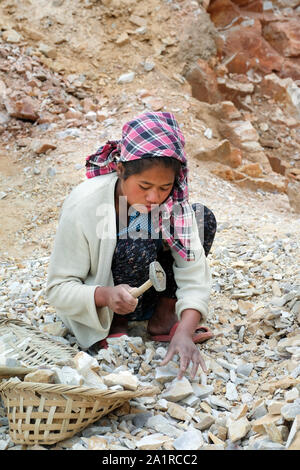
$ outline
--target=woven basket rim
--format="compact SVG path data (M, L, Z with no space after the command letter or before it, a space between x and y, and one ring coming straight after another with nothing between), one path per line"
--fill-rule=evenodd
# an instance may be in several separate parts
M50 344L54 346L59 347L62 352L71 354L72 355L76 355L78 351L70 345L59 342L55 340L48 334L40 330L36 326L29 324L24 321L19 319L9 318L0 313L0 331L1 327L5 327L12 328L12 330L14 326L22 328L21 329L17 328L17 332L20 336L21 332L26 338L25 332L28 334L30 332L35 335L35 339L43 341L47 340Z
M33 382L20 382L13 378L0 383L0 393L3 392L17 391L22 392L22 391L44 393L68 394L84 396L86 397L91 396L107 399L129 398L135 396L150 396L160 393L160 389L158 387L150 386L140 386L135 390L98 390L100 389L84 386L79 386L59 384L48 384Z

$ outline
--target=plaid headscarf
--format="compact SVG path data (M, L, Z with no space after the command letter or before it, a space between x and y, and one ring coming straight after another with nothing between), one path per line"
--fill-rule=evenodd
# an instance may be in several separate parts
M96 153L89 155L86 159L86 176L89 178L110 173L116 171L118 162L127 162L147 157L174 158L181 162L181 170L174 183L173 189L167 200L160 206L158 226L169 246L173 248L186 260L195 260L194 254L190 249L190 242L192 230L192 208L188 202L188 188L187 179L188 171L186 157L184 149L185 141L182 133L175 118L171 113L159 112L147 112L137 117L124 125L122 131L122 140L114 141L109 141L98 149ZM169 219L170 223L163 222Z

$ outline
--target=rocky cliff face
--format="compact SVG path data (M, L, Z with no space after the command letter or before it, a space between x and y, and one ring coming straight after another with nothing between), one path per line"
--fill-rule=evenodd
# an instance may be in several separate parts
M0 130L3 144L10 142L34 154L43 154L57 146L57 130L73 136L78 130L93 125L102 130L113 125L112 118L117 120L144 109L174 109L183 125L187 127L187 145L190 155L204 161L216 162L209 167L213 173L236 184L266 191L285 192L290 199L292 208L299 211L298 188L300 177L299 126L300 104L300 39L298 27L300 8L297 1L255 1L229 0L162 2L158 0L151 2L125 0L83 1L75 0L67 3L59 0L51 2L23 2L5 1L1 2L0 37ZM44 147L45 129L50 147ZM190 126L191 120L198 123L193 131Z
M214 0L203 3L215 28L213 35L217 52L207 60L200 57L195 61L189 61L185 68L185 76L191 86L193 96L202 102L210 103L212 112L217 111L218 122L217 127L220 136L228 140L235 157L239 150L241 159L238 166L236 158L231 157L228 144L226 159L234 162L234 170L223 167L216 170L217 174L233 181L245 183L246 172L246 184L256 187L287 192L290 198L291 206L299 210L299 202L296 195L298 184L300 180L299 141L300 92L298 85L300 76L300 36L298 28L300 10L298 2L275 2L228 0ZM216 146L214 155L210 154L211 158L220 161L221 153ZM196 155L201 159L201 151ZM203 152L203 157L207 158L207 153ZM225 103L224 99L234 104ZM274 172L282 176L275 176ZM248 161L252 162L249 167Z

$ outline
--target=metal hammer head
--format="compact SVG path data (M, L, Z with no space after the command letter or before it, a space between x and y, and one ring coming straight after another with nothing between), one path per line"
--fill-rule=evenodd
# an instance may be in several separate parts
M149 278L151 281L154 288L158 291L164 291L166 288L166 276L165 272L159 262L155 261L153 261L149 266Z

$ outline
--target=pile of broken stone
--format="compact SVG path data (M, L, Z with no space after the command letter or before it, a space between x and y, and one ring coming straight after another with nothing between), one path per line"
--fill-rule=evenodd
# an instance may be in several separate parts
M160 392L154 397L136 397L107 415L72 438L50 446L34 446L30 448L61 449L103 449L114 450L165 449L192 450L198 449L277 450L300 448L300 329L300 288L298 255L299 249L297 221L287 221L289 215L278 217L278 213L264 213L249 200L249 208L238 192L236 197L240 205L232 199L234 192L225 191L222 183L222 198L215 200L216 211L222 210L217 235L210 258L213 285L210 311L206 322L216 337L198 346L209 371L205 375L200 368L193 381L188 373L178 381L178 356L162 368L161 363L167 352L168 344L151 342L144 333L144 325L133 325L126 336L108 339L108 348L97 351L87 350L84 356L76 344L76 339L67 330L45 298L44 289L49 256L19 262L8 259L0 266L0 314L10 319L18 318L39 329L61 343L78 349L78 357L89 357L91 371L87 377L82 369L68 364L55 370L51 380L69 383L76 379L75 383L89 386L97 380L98 387L131 390L139 386L159 386ZM9 436L9 427L4 408L0 406L0 449L18 449ZM263 234L262 228L270 224L273 231L270 235ZM214 196L219 193L218 186L207 186ZM284 228L280 236L276 231L279 221ZM192 190L200 181L193 175ZM20 360L9 352L5 359ZM10 367L18 363L9 362Z
M9 140L18 133L18 139L22 145L21 138L32 134L37 130L41 131L45 130L60 129L60 124L65 131L65 135L77 135L75 128L95 122L102 122L109 118L110 114L106 107L107 99L99 96L90 98L89 87L85 82L86 77L82 75L69 74L67 78L63 78L59 73L48 70L30 48L0 41L0 133L4 141ZM49 145L33 145L32 151L39 154L56 147ZM58 135L57 139L65 137ZM36 130L32 125L38 126Z
M219 358L215 359L205 351L203 355L209 372L205 375L200 369L192 381L188 375L178 380L178 361L174 360L164 367L159 365L168 350L163 346L156 347L153 342L144 342L141 337L125 335L119 338L108 338L108 348L92 352L78 351L72 365L50 367L26 374L23 381L86 386L104 390L136 390L138 386L157 385L161 392L155 397L136 397L72 438L50 446L30 446L35 449L82 449L139 450L152 449L169 450L228 449L263 450L300 449L300 390L299 365L287 376L262 384L266 396L255 401L249 392L243 393L239 401L237 389L243 390L243 385L258 379L256 370L264 364L250 364L238 358L230 362ZM277 353L289 357L299 364L300 350L300 335L278 341ZM13 444L8 434L8 424L4 408L0 408L0 449L24 448ZM7 345L13 339L3 335L0 342L1 365L25 365L14 357ZM300 292L291 300L287 300L294 308L300 299ZM226 393L219 393L218 378L226 385Z

